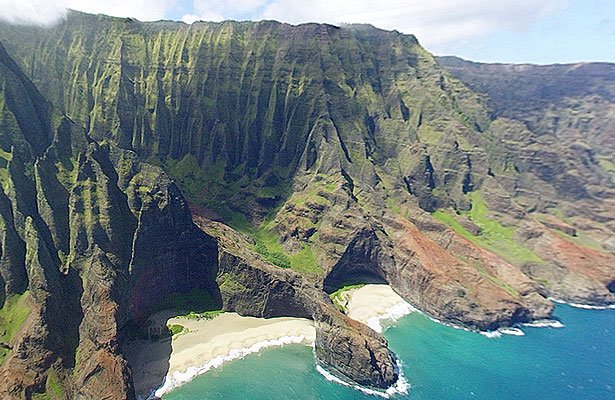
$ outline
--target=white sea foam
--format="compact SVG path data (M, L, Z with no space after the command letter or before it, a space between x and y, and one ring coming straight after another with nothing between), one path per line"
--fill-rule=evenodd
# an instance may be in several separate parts
M516 336L524 336L525 334L520 328L514 327L507 327L505 328L498 329L502 334Z
M256 353L266 348L273 347L279 347L289 344L302 343L313 346L313 342L303 334L298 336L286 336L275 339L259 342L247 348L231 349L228 355L216 357L201 366L190 367L184 372L176 371L166 376L163 385L148 395L147 400L158 398L197 376L219 367L226 362L242 358L249 354ZM466 327L444 322L424 313L407 302L403 301L386 310L383 314L367 319L366 325L380 333L399 319L413 312L420 312L436 323L457 329L472 332L477 332ZM367 394L388 398L395 394L407 394L409 389L409 383L401 373L396 384L384 391L374 390L344 381L317 365L316 368L327 380L353 388ZM503 328L493 331L477 331L482 335L489 338L500 338L503 334L523 337L524 333L518 326L517 327ZM545 319L522 324L521 326L541 328L563 328L564 324L556 320ZM615 309L615 305L597 306L567 302L556 298L548 298L553 302L564 304L577 308L597 310Z
M542 320L538 320L527 323L522 324L522 325L527 327L544 328L563 328L565 325L561 322L557 320L544 319Z
M502 337L504 335L519 336L523 336L526 334L520 328L516 327L506 327L491 331L479 331L480 334L488 338L493 339Z
M600 310L615 309L615 305L611 304L612 305L602 306L598 306L582 304L574 303L566 303L569 305L576 308L594 310Z
M612 304L604 306L589 305L585 304L575 303L568 302L563 300L551 297L550 296L549 300L561 304L565 304L576 308L594 310L600 310L615 309L615 304Z
M555 329L566 327L563 323L557 320L543 319L521 324L522 327L545 328L557 328ZM513 327L511 328L502 328L495 331L486 331L478 332L482 335L489 338L498 338L505 334L519 336L523 336L524 332L518 327ZM590 305L574 303L569 303L559 299L550 297L549 300L561 304L565 304L577 308L593 310L598 310L615 309L615 305L599 306Z
M434 322L451 328L468 332L477 333L488 338L494 339L502 337L503 335L524 336L525 334L519 326L501 328L491 331L483 331L470 329L466 327L442 321L422 312L421 310L410 305L413 309L415 311L424 315ZM548 328L562 328L566 326L558 320L544 319L520 324L523 327ZM556 302L563 303L560 300ZM556 301L554 298L550 300ZM607 308L615 308L610 306Z
M273 347L280 347L289 344L303 343L309 345L313 345L312 341L305 335L297 336L286 336L275 339L261 341L249 347L230 350L229 354L213 358L203 365L190 367L185 372L175 371L171 374L166 376L163 385L157 389L153 391L147 399L149 400L158 398L199 375L203 374L212 369L217 368L226 362L242 358L249 354L256 353L266 348Z
M435 323L459 330L463 330L463 331L476 333L477 331L468 328L463 326L445 322L429 315L417 309L417 311L425 316ZM483 332L478 330L478 333L484 333L488 334L490 332L486 331Z
M479 331L480 334L488 338L492 339L496 338L500 338L502 335L502 333L500 331L496 330L494 331Z
M346 386L362 392L366 394L382 397L387 399L396 394L407 394L409 390L410 385L401 372L401 366L398 361L399 371L399 375L396 384L385 390L377 390L350 383L337 377L319 365L317 363L316 367L317 371L326 379L331 382Z
M376 332L382 333L384 329L400 319L405 316L413 312L418 311L408 303L403 301L389 308L383 313L377 316L366 319L366 324Z

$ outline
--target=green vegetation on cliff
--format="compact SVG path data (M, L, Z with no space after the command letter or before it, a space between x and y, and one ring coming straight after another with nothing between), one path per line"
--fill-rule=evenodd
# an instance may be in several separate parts
M489 214L490 212L480 191L476 191L468 193L468 197L471 203L471 209L468 211L460 211L458 215L467 217L480 228L480 233L477 235L472 234L460 224L456 216L444 210L438 210L432 213L435 218L451 227L454 230L465 238L482 247L499 255L506 260L516 265L522 265L529 262L540 263L544 262L535 253L521 245L514 239L515 231L515 227L511 226L504 226Z
M206 320L212 319L224 313L224 311L220 309L216 309L218 310L213 310L201 312L198 313L193 311L187 314L182 316L188 319L208 319Z
M477 261L474 264L479 273L493 283L503 289L507 292L512 296L518 298L520 292L511 285L504 281L489 273L481 263Z
M310 275L322 275L324 271L318 264L313 250L310 244L304 244L301 250L297 252L290 255L291 268L296 271L303 274Z
M7 167L8 167L8 162L11 160L12 156L10 152L4 151L0 146L0 187L6 191L8 187L8 183L9 175Z
M169 324L171 325L167 325L170 335L173 336L180 334L184 332L186 328L183 325L179 324Z
M320 275L323 271L318 265L313 249L309 243L303 243L302 249L290 254L284 249L276 232L269 228L271 222L263 224L260 228L253 230L249 233L255 240L254 250L265 258L269 262L281 268L290 268L298 272L309 275Z
M565 144L553 136L551 127L569 126L581 132L594 121L608 121L608 115L596 113L590 122L571 112L561 124L553 113L532 119L541 129L492 114L482 97L448 74L412 36L366 26L290 25L270 21L206 23L147 22L70 12L66 19L51 27L28 27L0 24L0 35L9 52L0 51L0 269L7 300L1 312L3 342L12 339L29 313L14 296L27 288L45 309L33 319L31 339L18 344L49 358L33 357L24 361L25 367L46 373L20 375L20 387L52 397L57 394L48 370L63 360L77 360L57 375L70 377L68 398L130 398L130 372L116 343L143 335L152 312L171 308L188 318L212 318L224 309L255 315L297 315L318 320L317 358L361 383L385 388L396 379L390 353L379 335L362 333L360 323L349 329L338 310L345 311L348 286L330 295L336 309L322 296L346 283L388 281L402 296L436 317L483 330L511 323L520 309L537 318L547 317L552 306L531 281L547 275L551 289L597 303L615 302L604 282L612 271L607 254L576 282L559 285L559 278L577 275L549 258L549 241L531 235L532 228L543 229L532 217L510 226L541 207L561 207L597 231L599 240L612 236L612 191L604 170L613 162L612 155L595 153L578 135ZM483 265L468 262L485 255L474 246L463 246L464 256L453 254L445 230L426 211L478 246L499 255ZM510 269L500 258L525 268ZM345 343L366 343L349 350ZM54 319L42 320L52 310Z
M66 397L65 393L63 389L56 371L52 370L48 375L46 383L46 389L49 394L55 399L61 399Z
M32 396L32 400L63 400L67 398L66 394L63 388L58 374L55 369L51 369L48 374L46 379L44 388L46 392L40 393L34 393Z
M275 236L265 235L258 235L254 248L255 251L263 256L269 262L281 268L291 268L290 257L286 253L281 244L280 244Z
M347 285L340 288L333 292L329 296L336 308L343 312L347 312L347 306L349 299L349 291L361 288L366 284L354 284L352 285Z
M220 276L217 279L219 286L220 292L235 293L241 293L246 291L248 289L244 285L235 278L232 274L225 273Z
M11 341L21 328L31 311L31 310L27 303L29 294L29 292L25 292L24 294L18 295L9 295L6 299L3 306L0 310L0 343L10 344ZM6 347L0 345L0 365L3 361L9 351Z

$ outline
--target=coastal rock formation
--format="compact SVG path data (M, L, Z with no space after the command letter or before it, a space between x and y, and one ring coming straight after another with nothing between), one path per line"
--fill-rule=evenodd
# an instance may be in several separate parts
M196 289L210 290L215 287L212 264L216 243L193 225L187 205L178 189L158 167L142 163L135 153L107 144L97 144L68 118L57 115L4 51L0 47L3 111L2 154L7 166L2 177L2 210L0 214L2 227L2 340L8 344L2 349L0 373L0 397L5 398L29 398L38 393L46 393L54 398L129 398L134 396L129 367L119 351L120 332L130 320L138 322L168 295Z
M344 315L327 295L352 283L387 283L406 300L433 317L477 330L490 330L548 317L554 308L548 297L592 305L615 304L615 204L612 150L614 96L607 75L593 74L595 84L571 87L555 82L559 95L541 97L534 110L519 106L540 91L519 91L506 79L493 86L477 84L479 74L466 78L457 64L435 59L411 36L365 26L291 25L274 22L152 23L71 12L66 19L51 27L0 26L0 397L20 399L44 394L51 398L135 398L131 370L121 348L148 332L148 316L166 307L185 311L221 309L258 317L295 316L313 319L316 327L316 359L322 366L356 383L384 390L398 379L396 360L381 335ZM530 68L509 68L522 83Z
M286 269L281 269L263 260L259 254L249 250L251 247L246 238L222 224L208 220L196 215L195 224L218 239L219 244L217 281L219 285L224 310L237 312L243 315L262 317L293 316L313 319L316 327L316 356L319 363L354 382L364 385L384 389L395 383L398 377L397 363L384 338L366 326L347 317L339 310L332 305L329 299L318 285L296 272Z
M327 366L359 383L381 388L389 387L397 378L395 361L382 337L365 326L349 319L333 306L324 292L294 271L279 269L250 250L251 244L226 225L197 218L201 229L194 224L186 202L178 189L160 168L141 162L135 153L109 144L99 145L66 117L58 118L58 128L52 127L53 111L5 52L1 53L7 105L11 106L19 93L34 109L21 111L33 116L39 106L38 120L20 120L20 114L9 107L10 117L17 121L6 134L12 134L10 151L6 151L8 172L3 183L3 251L2 286L6 291L2 317L4 346L0 374L0 393L3 398L29 398L38 393L59 398L97 398L122 399L134 397L130 368L122 354L120 343L142 328L151 313L164 306L167 298L200 290L224 309L260 317L291 315L312 318L317 321L318 356ZM42 127L36 138L47 136L48 140L40 145L27 136L25 121ZM348 345L362 344L351 352ZM347 343L346 348L337 347L340 341ZM25 314L20 321L13 314ZM207 230L224 233L208 235Z
M607 63L585 63L541 66L473 63L454 57L440 57L438 62L472 89L486 95L487 106L493 118L515 121L520 131L535 132L530 136L506 134L506 146L522 157L520 171L536 171L538 177L551 184L524 185L512 188L513 200L543 226L532 224L526 220L519 224L518 239L542 259L551 261L557 268L532 263L524 269L531 276L549 283L552 296L571 302L599 304L611 302L613 290L607 285L613 280L612 271L615 260L612 246L614 221L615 139L615 65ZM555 191L557 199L552 199Z

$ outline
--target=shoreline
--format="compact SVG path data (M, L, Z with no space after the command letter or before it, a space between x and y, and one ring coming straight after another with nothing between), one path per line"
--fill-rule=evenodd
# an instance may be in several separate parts
M387 399L396 394L408 394L410 385L402 372L401 364L398 359L397 365L400 372L397 382L392 386L384 390L378 390L369 388L353 383L348 382L338 377L325 369L318 364L316 364L316 371L323 376L327 381L352 388L365 394L381 397Z
M160 326L181 325L184 330L170 338L153 341L139 339L131 343L127 353L133 372L136 393L139 400L157 399L196 377L229 361L239 359L267 348L299 343L313 347L315 340L315 329L312 321L300 318L284 317L266 319L242 316L236 313L223 313L211 319L199 319L173 316L169 311L162 311L150 319ZM421 312L394 292L390 286L382 284L369 284L361 287L349 289L347 293L346 313L349 317L365 324L380 334L401 318L413 312L422 313L436 323L458 329L478 333L488 338L497 338L504 335L523 336L522 327L559 328L564 326L559 320L541 320L493 331L475 331L441 321ZM396 384L385 391L372 390L340 379L317 364L316 369L326 380L354 388L362 392L387 398L396 393L408 393L409 384L401 372ZM571 304L551 298L554 302L584 309L609 309L613 307L599 307Z
M553 297L548 297L548 301L549 300L557 304L564 304L574 308L590 310L611 310L615 309L615 304L609 304L601 306L578 303L573 303Z
M381 333L401 318L418 310L398 295L389 285L381 284L367 284L360 287L347 290L346 315L355 320L363 323L377 332ZM360 386L355 383L345 381L323 368L317 364L316 369L328 381L347 386L367 394L382 397L387 399L396 394L407 394L411 385L403 374L401 360L397 360L397 365L399 372L398 380L394 385L384 390L377 390Z
M270 347L278 347L294 343L301 343L312 346L315 340L315 330L312 321L306 319L285 317L267 319L241 316L235 313L223 313L211 319L195 319L184 317L176 317L168 318L168 312L158 314L153 317L159 324L172 325L180 325L185 329L172 337L156 341L140 340L132 342L127 355L133 370L137 399L156 399L196 377L229 361L238 359Z
M436 323L456 329L476 333L490 339L499 338L503 336L523 336L526 334L521 328L547 328L558 329L566 326L558 319L543 319L508 327L504 327L491 331L472 330L466 327L445 322L423 312L406 301L393 291L389 285L379 284L369 284L358 288L349 289L346 314L350 317L369 326L377 332L381 333L392 324L401 318L413 312L419 312ZM615 305L602 307L594 306L588 306L567 303L550 298L554 303L566 304L577 308L598 310L615 308Z
M281 347L287 344L301 343L313 347L315 340L315 329L312 321L306 319L287 317L272 318L268 319L242 316L236 313L223 313L211 319L194 319L183 316L175 317L168 311L162 311L150 319L159 325L180 325L185 329L172 337L156 341L138 340L131 343L127 356L133 369L137 399L142 400L151 400L160 398L174 389L211 370L219 367L229 361L236 360L270 347ZM398 295L387 285L366 285L360 288L348 290L349 297L347 313L349 317L366 324L380 333L394 322L417 310ZM389 389L382 391L372 390L340 379L316 364L316 370L327 380L350 387L365 393L387 398L396 393L407 393L409 384L401 372L397 383Z
M377 332L382 333L390 324L411 313L417 311L416 309L397 294L393 290L389 285L379 284L368 284L359 288L355 288L348 290L348 301L346 307L346 314L351 318L365 324Z

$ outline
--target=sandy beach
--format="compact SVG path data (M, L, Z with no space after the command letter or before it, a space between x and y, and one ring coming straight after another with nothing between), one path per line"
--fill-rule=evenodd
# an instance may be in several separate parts
M278 346L293 343L303 343L311 346L315 339L315 331L312 321L298 318L276 318L266 319L241 316L235 313L224 313L212 319L191 319L184 317L169 318L162 313L154 318L165 320L167 325L178 324L184 326L184 332L176 335L171 339L156 341L141 340L131 343L126 353L132 368L138 398L146 399L156 387L155 395L159 396L188 381L194 377L220 365L226 361L239 358L267 347Z
M184 317L175 317L168 312L162 312L150 318L159 325L180 325L184 328L182 332L166 339L134 341L124 350L132 369L137 397L143 400L154 394L159 397L195 377L221 365L225 362L271 347L294 343L314 344L315 338L315 329L312 321L306 319L285 317L267 319L241 316L235 313L223 313L212 319L196 319ZM381 333L387 321L394 321L415 310L387 285L366 285L346 291L348 316L366 324Z
M404 300L387 285L377 284L370 284L359 288L348 290L349 299L346 307L348 316L369 326L378 332L382 332L383 328L382 324L391 321L396 320L416 310Z

